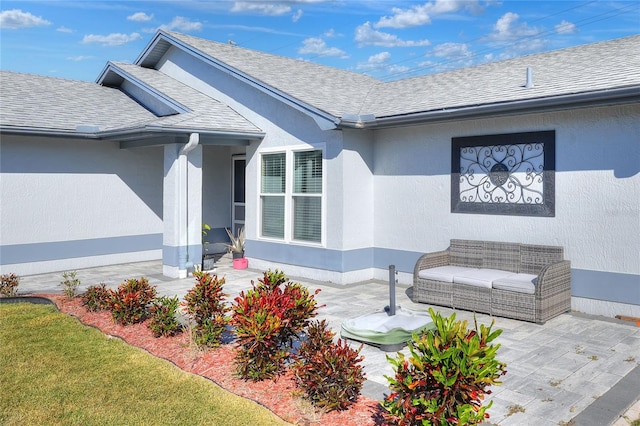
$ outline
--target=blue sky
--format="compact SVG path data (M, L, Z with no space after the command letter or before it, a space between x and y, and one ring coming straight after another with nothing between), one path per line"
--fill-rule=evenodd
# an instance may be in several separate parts
M75 79L94 81L109 60L133 62L159 27L220 42L231 42L243 47L294 58L298 58L367 74L386 81L431 73L544 51L623 37L640 33L640 0L607 1L527 1L437 0L425 1L379 0L203 1L194 0L172 1L70 1L66 0L20 1L3 0L0 4L0 69Z

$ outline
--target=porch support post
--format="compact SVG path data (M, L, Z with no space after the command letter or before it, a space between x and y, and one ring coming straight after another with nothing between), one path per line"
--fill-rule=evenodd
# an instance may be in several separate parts
M163 275L175 278L185 278L202 259L202 146L196 143L192 145L188 144L188 151L183 144L167 144L164 148L163 222L164 226L163 237Z

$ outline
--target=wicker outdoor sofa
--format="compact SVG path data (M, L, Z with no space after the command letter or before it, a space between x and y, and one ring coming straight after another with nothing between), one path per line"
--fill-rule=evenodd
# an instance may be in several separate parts
M414 269L413 301L466 310L539 323L542 323L571 309L571 278L570 261L563 259L563 247L513 243L452 239L448 250L424 254L418 260Z

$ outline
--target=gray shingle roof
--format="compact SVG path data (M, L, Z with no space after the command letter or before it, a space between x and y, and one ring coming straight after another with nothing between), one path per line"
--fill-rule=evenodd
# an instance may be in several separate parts
M203 54L229 65L257 81L268 85L309 105L338 117L343 117L347 114L373 114L378 118L398 116L424 112L539 99L640 85L640 36L635 36L548 52L452 71L389 82L383 82L364 75L303 61L268 54L168 31L169 36L187 44ZM534 87L525 89L527 66L533 69Z
M474 67L385 83L376 86L362 107L363 112L372 112L378 117L391 116L467 106L482 105L543 98L640 85L640 35L626 38L531 55ZM525 89L527 67L532 67L534 87Z
M77 126L98 126L102 131L135 127L156 119L156 116L119 90L98 85L94 83L5 71L0 71L0 124L5 128L27 128L31 129L64 132L75 132Z
M216 59L252 77L256 80L329 114L339 117L346 113L357 113L363 104L369 90L381 81L365 75L314 63L265 53L173 32L166 32L171 36L185 43L208 56Z
M229 107L210 97L156 70L141 67L136 65L121 63L112 63L113 66L122 70L150 87L190 109L192 111L159 118L151 124L167 129L176 128L187 128L195 130L228 132L261 133L261 130Z

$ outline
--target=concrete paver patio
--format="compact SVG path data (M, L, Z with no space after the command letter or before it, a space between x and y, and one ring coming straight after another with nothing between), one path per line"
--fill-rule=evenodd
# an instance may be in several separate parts
M569 312L542 325L481 314L477 315L478 323L489 324L495 319L495 327L504 330L498 341L502 346L498 352L498 360L508 363L502 386L494 387L489 399L494 401L490 411L492 423L503 425L560 425L567 424L600 426L610 424L623 425L620 415L626 412L637 417L640 402L640 328L633 323ZM324 318L338 334L343 320L375 312L389 304L388 283L375 281L353 285L343 286L290 278L313 289L320 288L321 292L316 296L321 306L318 318ZM76 275L81 281L81 289L103 282L114 288L128 278L147 277L152 285L156 285L159 295L176 295L182 298L194 284L193 278L171 279L163 276L160 260L79 270ZM380 400L389 392L385 375L391 376L393 371L386 358L388 354L366 344L362 351L367 379L363 391L364 395ZM251 281L261 277L262 273L256 270L234 270L228 260L224 258L218 263L215 273L226 278L225 290L233 298L241 291L251 288ZM20 294L60 292L61 272L22 277L18 289ZM410 298L411 289L399 285L396 290L396 302L403 308L427 313L428 305L413 303ZM473 323L473 312L456 311L457 317ZM452 314L452 309L433 306L444 315Z

